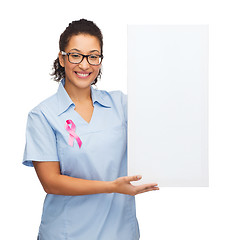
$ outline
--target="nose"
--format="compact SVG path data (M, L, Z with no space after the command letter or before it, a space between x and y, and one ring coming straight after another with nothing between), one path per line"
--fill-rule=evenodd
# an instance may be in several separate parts
M86 57L84 57L82 61L82 62L79 63L79 67L82 69L88 69L89 68L89 64Z

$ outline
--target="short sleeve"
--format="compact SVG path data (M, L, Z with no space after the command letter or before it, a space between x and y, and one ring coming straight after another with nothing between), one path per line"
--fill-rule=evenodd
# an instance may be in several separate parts
M27 125L26 132L26 142L23 159L23 164L27 166L33 166L32 161L59 161L58 158L56 144L56 137L55 133L53 129L50 125L45 116L40 109L32 110L28 115Z
M127 124L128 122L128 96L126 94L122 93L122 102L124 114L125 123Z

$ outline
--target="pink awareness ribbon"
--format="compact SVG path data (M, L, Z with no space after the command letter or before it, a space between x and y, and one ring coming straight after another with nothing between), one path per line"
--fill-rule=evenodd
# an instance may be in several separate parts
M66 120L65 128L69 133L70 134L69 137L69 145L72 146L73 146L74 138L75 138L79 146L79 148L81 147L82 143L81 139L78 136L75 132L76 127L72 120ZM71 123L71 127L69 126Z

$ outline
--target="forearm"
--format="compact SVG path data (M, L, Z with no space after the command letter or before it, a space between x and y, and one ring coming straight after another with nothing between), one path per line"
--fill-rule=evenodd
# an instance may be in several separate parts
M44 188L46 192L50 194L63 195L69 195L73 196L80 195L85 195L103 193L110 193L114 191L114 186L113 182L107 181L102 181L88 180L77 178L72 177L64 175L59 175L54 177L54 179L50 180L48 184Z
M68 195L72 196L81 195L97 194L102 193L118 193L125 194L134 195L148 191L156 190L160 189L156 185L156 183L150 184L145 184L138 186L133 186L130 181L137 181L141 179L141 176L130 176L120 177L112 181L103 181L87 180L79 178L69 177L71 176L62 175L60 171L60 166L58 162L40 162L32 161L39 179L44 189L48 194L63 195Z

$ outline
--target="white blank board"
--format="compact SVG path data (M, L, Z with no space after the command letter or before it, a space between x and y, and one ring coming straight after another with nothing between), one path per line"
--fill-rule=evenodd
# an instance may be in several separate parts
M128 122L128 176L139 174L143 176L142 180L135 184L156 182L161 187L208 187L208 25L128 25Z

